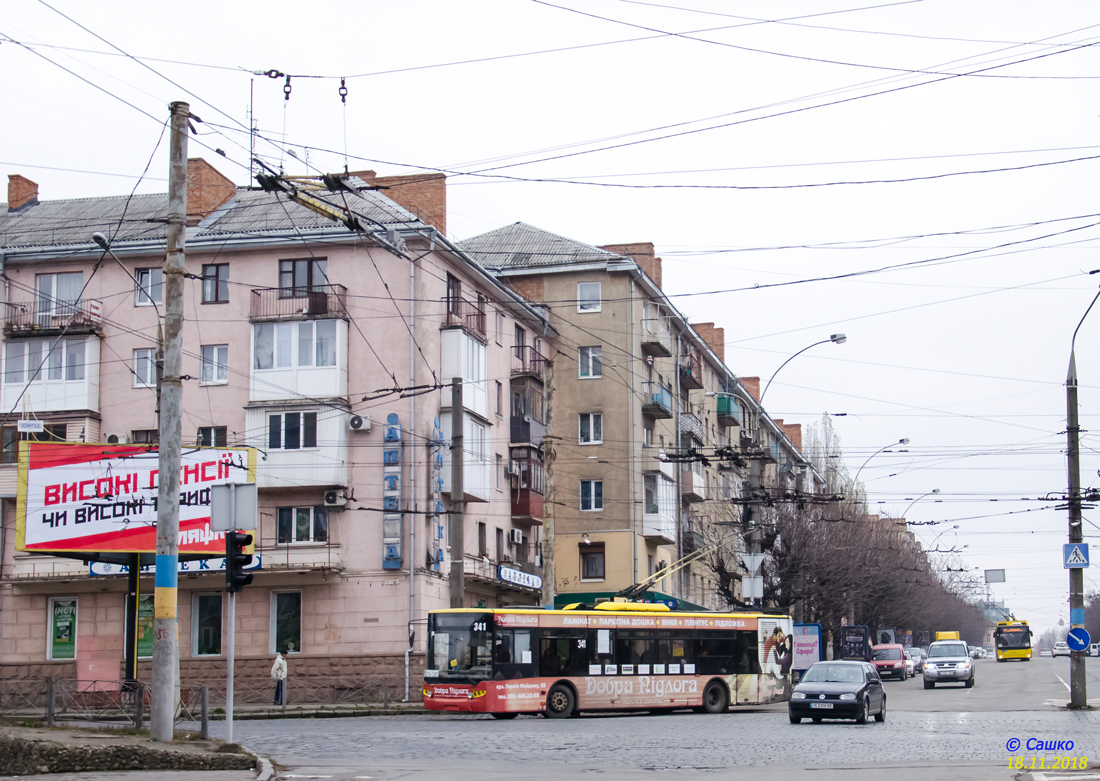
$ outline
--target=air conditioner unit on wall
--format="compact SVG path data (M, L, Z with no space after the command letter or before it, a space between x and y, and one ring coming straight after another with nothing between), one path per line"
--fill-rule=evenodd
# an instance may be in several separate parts
M105 441L108 444L127 444L130 442L130 438L128 434L114 433L106 434Z
M370 416L350 415L348 419L348 428L352 431L357 431L370 432L372 425Z
M514 460L509 460L506 467L506 474L509 476L518 476L520 471L518 462Z
M508 532L508 541L512 544L522 544L523 538L522 530L518 529L510 529Z
M325 491L324 498L324 505L329 508L342 508L346 505L347 500L342 490L336 489Z

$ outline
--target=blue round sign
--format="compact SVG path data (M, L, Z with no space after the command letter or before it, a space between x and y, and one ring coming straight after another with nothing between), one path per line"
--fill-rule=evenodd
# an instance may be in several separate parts
M1082 627L1078 627L1070 630L1067 636L1067 644L1072 651L1083 651L1089 647L1091 638L1087 630Z

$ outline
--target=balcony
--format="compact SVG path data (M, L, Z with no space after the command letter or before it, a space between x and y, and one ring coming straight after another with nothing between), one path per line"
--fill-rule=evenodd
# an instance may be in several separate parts
M655 382L648 381L642 383L642 413L655 418L666 419L672 418L672 396L671 391Z
M692 553L705 547L706 543L702 534L689 526L689 527L682 530L681 535L682 550L685 555Z
M509 478L511 498L511 513L513 524L541 525L544 514L544 485L545 475L542 461L533 456L534 448L519 448L512 451L513 458L509 463ZM522 454L527 457L516 457Z
M443 327L448 328L460 327L483 342L487 340L486 317L483 301L475 302L460 298L449 298L446 302L446 319Z
M645 512L643 516L643 535L648 543L656 545L671 545L675 543L676 536L675 531L675 519L669 514L657 512ZM648 509L656 511L658 507L654 506Z
M679 418L679 430L681 434L690 434L700 443L704 442L703 424L699 417L691 412L681 411Z
M678 367L680 387L689 390L697 390L703 388L703 382L701 360L700 356L694 352L680 356Z
M102 332L101 321L102 303L96 299L69 301L39 300L8 304L4 320L4 333L6 338L31 337L43 337L64 331L68 335L78 335Z
M533 389L513 386L512 391L510 425L510 444L522 444L529 443L537 446L542 443L545 433L543 395Z
M642 319L641 349L644 355L655 357L668 357L672 355L671 342L671 335L668 324L668 319L660 317Z
M346 304L346 288L341 285L314 285L310 287L274 288L265 288L252 291L250 306L250 320L278 320L301 319L311 317L349 319Z
M728 393L721 393L716 396L717 406L717 419L720 424L727 427L734 426L740 426L740 409L735 396Z
M701 464L692 464L692 470L681 470L681 498L687 502L701 502L707 500L706 478Z
M515 345L512 350L511 369L511 376L515 377L522 376L531 376L543 382L547 360L530 345Z

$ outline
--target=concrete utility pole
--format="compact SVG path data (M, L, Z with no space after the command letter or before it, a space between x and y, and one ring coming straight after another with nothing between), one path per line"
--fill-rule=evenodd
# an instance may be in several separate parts
M453 377L451 389L452 393L451 484L451 509L449 521L450 561L450 608L464 607L464 436L463 380L459 377Z
M542 549L543 577L542 601L544 605L553 605L556 594L556 577L554 551L556 542L555 527L553 462L555 458L553 427L553 415L554 361L547 360L545 364L545 388L544 405L545 427L543 444L544 506Z
M178 567L179 489L181 456L183 277L187 189L187 150L189 119L189 103L175 102L170 105L171 121L169 200L166 259L164 265L165 351L160 403L158 462L158 504L154 603L154 633L150 735L160 742L171 741L179 693L178 601L177 574Z
M1100 296L1099 292L1089 306L1074 332L1071 342L1071 352L1066 384L1067 392L1067 426L1068 512L1069 516L1068 539L1070 544L1083 542L1082 515L1082 501L1080 483L1079 422L1078 413L1078 385L1074 351L1075 340L1081 325ZM1070 670L1070 709L1082 709L1087 707L1086 670L1084 651L1071 651ZM1070 629L1084 626L1084 601L1083 570L1079 568L1069 568Z

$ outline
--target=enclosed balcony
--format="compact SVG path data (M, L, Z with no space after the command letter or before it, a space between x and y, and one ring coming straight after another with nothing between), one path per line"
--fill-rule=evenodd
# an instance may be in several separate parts
M513 380L511 392L510 443L515 444L529 443L535 445L541 444L545 435L544 397L540 389L531 386L536 383L532 378Z
M699 502L706 501L708 497L704 468L701 463L691 463L691 468L681 470L681 498L688 502Z
M703 388L703 380L701 360L700 356L695 353L689 353L680 356L678 367L679 382L681 387L688 390L696 390Z
M524 376L531 376L543 382L547 360L531 345L516 345L512 348L511 371L511 376L515 377Z
M349 319L346 303L346 289L343 285L320 284L306 287L292 287L266 288L253 290L250 304L250 320L277 320L300 319L311 317Z
M102 332L102 304L99 300L83 299L68 301L48 299L39 300L7 304L4 316L4 333L6 338L32 337L44 337L58 334L63 331L70 336Z
M654 418L667 419L672 417L672 395L670 390L656 382L648 381L642 383L641 391L642 401L642 412Z
M667 317L648 317L642 320L641 349L644 355L656 357L668 357L672 355L672 340Z
M720 424L727 427L734 426L740 426L740 408L734 395L729 393L719 393L716 398L717 406L717 419Z
M520 524L541 525L544 514L545 475L543 465L534 448L513 448L508 468L511 499L511 513L513 523Z
M675 543L676 516L675 482L664 473L643 473L643 535L649 543L660 545L666 545Z

